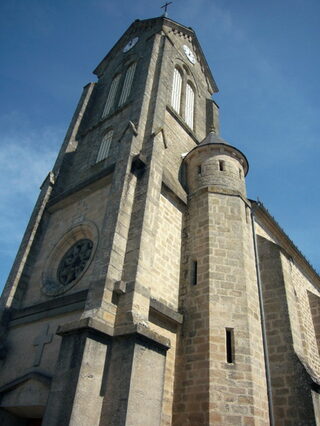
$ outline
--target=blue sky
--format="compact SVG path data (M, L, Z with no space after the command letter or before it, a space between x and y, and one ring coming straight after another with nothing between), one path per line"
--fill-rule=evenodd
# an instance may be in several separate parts
M320 233L319 211L320 135L320 4L319 0L175 0L169 9L169 17L195 30L220 91L214 98L220 106L221 130L222 137L245 153L250 163L250 169L247 179L248 196L255 199L259 198L316 269L320 271L320 260L318 252ZM2 0L0 7L0 42L1 56L0 79L0 127L1 131L0 146L0 289L6 279L38 193L38 188L51 168L84 85L90 81L95 81L92 71L133 20L160 16L163 2L156 0Z

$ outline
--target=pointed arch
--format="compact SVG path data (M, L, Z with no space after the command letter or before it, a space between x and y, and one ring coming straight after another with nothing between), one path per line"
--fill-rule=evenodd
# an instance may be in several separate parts
M175 67L174 69L173 80L172 88L171 103L172 108L177 112L180 113L181 106L181 102L182 82L182 73L179 68Z
M194 123L194 115L195 95L195 91L193 85L188 81L186 85L186 92L185 113L185 120L187 125L192 129L193 129Z

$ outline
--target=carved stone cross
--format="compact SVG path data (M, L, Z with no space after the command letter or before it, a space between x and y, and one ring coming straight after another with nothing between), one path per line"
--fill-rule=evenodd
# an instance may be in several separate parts
M36 351L35 358L33 364L34 367L39 366L40 364L45 344L51 343L53 336L53 334L48 334L49 328L49 324L48 324L45 329L44 333L41 334L35 338L33 345L36 346Z

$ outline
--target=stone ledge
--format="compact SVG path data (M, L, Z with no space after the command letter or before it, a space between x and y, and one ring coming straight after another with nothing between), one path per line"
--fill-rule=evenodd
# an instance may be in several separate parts
M75 321L59 326L56 334L60 336L76 333L76 332L87 331L108 339L115 337L127 337L135 335L140 338L162 347L166 350L170 348L171 344L169 339L151 330L143 324L131 324L120 328L115 331L112 327L98 320L89 317L76 321Z
M122 106L118 108L104 117L99 119L96 123L89 127L88 127L82 131L79 135L80 138L82 138L99 127L106 122L115 116L119 114L124 110L130 106L133 102L132 100L129 100Z
M166 106L167 111L171 114L173 118L177 120L177 121L180 125L185 131L194 141L198 146L199 142L199 141L193 130L189 127L181 116L177 113L176 114L175 110L169 105Z
M11 391L23 383L31 379L36 380L42 383L48 387L50 386L51 380L51 376L41 373L37 371L32 371L5 384L0 387L0 394L10 391Z
M58 327L56 334L62 336L67 334L71 334L80 331L87 330L104 336L105 337L113 337L113 328L106 324L98 320L89 317L78 320L70 322L62 325Z
M218 194L223 195L227 195L241 198L244 203L249 207L251 208L251 204L249 200L244 197L240 192L236 190L232 190L227 188L223 188L219 186L210 185L208 186L204 186L198 189L189 195L189 198L193 197L192 196L207 192L210 193Z
M182 324L183 322L183 315L176 311L166 306L166 305L159 301L151 297L150 302L150 310L152 310L159 314L166 319L177 324Z
M144 340L150 341L158 345L167 350L171 347L171 343L169 339L151 330L143 324L132 324L134 325L125 326L120 328L114 333L114 337L120 337L125 336L136 335Z
M48 209L52 208L54 206L66 198L78 192L84 188L109 175L114 171L115 167L115 163L114 163L109 166L90 177L80 182L74 186L59 194L54 197L49 201L48 205Z
M81 309L84 307L88 292L88 290L84 290L79 292L57 298L26 307L21 309L12 311L11 316L10 322L10 326L13 326L26 323L35 321L44 318L55 316L59 314L73 311Z

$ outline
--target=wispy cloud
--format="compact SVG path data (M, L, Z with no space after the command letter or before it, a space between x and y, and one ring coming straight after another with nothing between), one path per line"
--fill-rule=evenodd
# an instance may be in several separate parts
M61 142L62 134L60 129L49 127L43 127L33 130L31 130L19 113L14 112L6 116L0 117L0 123L5 121L7 125L6 132L2 135L0 155L0 168L2 171L2 178L0 182L0 193L1 199L10 202L17 194L27 198L33 197L33 193L52 166L53 161L57 150L58 142ZM14 128L10 123L15 122Z
M18 139L12 140L12 138L5 139L4 142L7 146L5 150L0 153L0 168L5 176L0 183L0 195L2 200L6 197L10 198L18 194L22 194L28 198L36 187L41 183L41 179L45 177L46 172L52 163L54 158L53 151L38 144L46 140L44 135L36 135L34 140L31 135L24 140ZM14 188L14 194L12 190Z
M4 129L0 145L0 168L1 172L0 189L0 254L1 258L0 277L4 279L22 236L26 224L34 203L38 195L40 186L53 164L63 134L61 128L43 127L31 130L26 115L14 111L0 117L0 126Z

